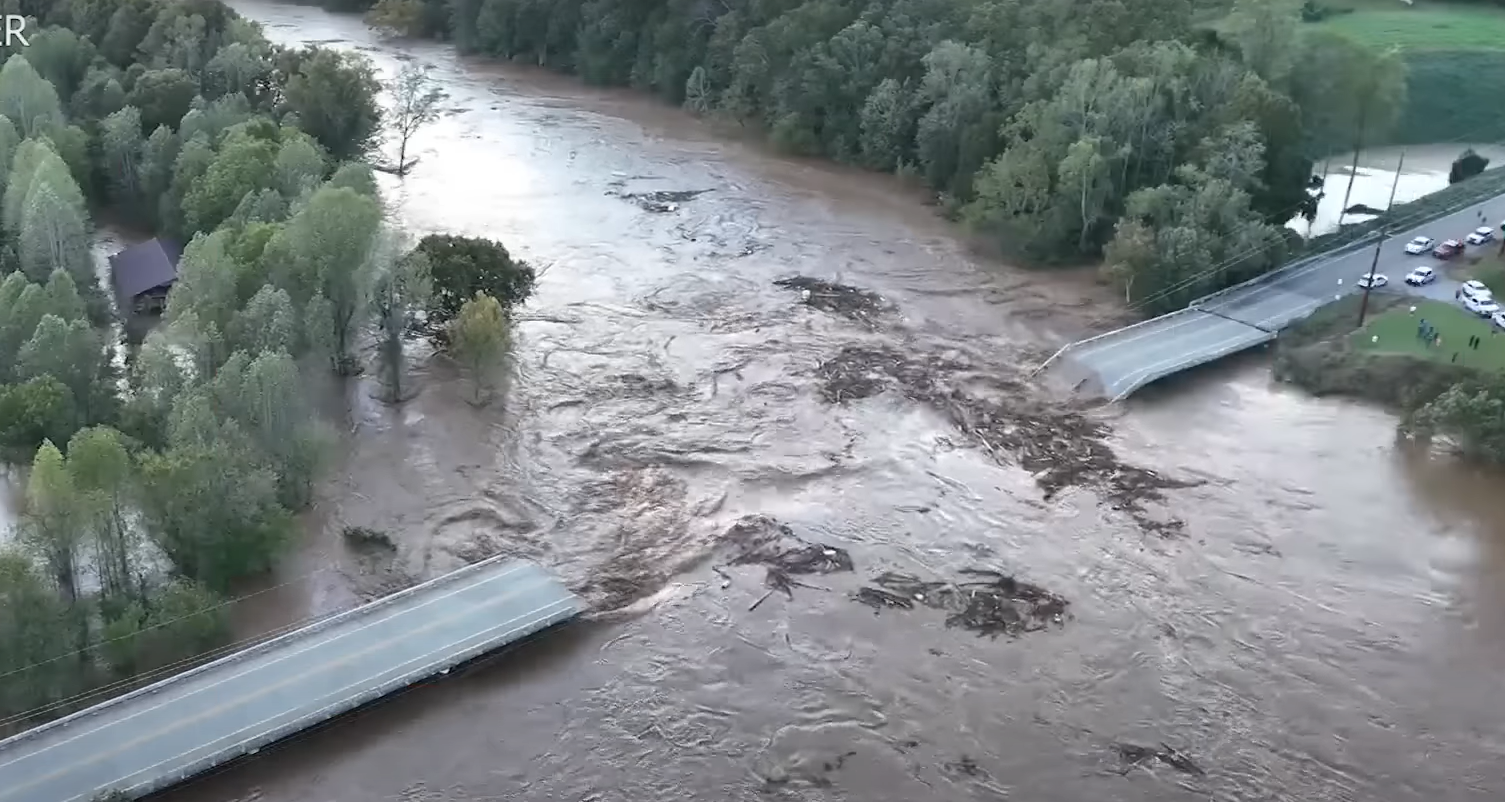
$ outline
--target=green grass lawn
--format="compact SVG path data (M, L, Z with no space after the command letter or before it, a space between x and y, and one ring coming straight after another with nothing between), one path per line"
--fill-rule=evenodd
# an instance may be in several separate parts
M1408 312L1411 304L1405 302L1369 320L1363 328L1349 336L1357 349L1383 353L1414 355L1442 363L1451 363L1454 352L1458 354L1456 365L1505 372L1505 331L1497 331L1489 321L1466 312L1458 305L1436 301L1422 300L1415 302L1416 313ZM1420 319L1426 319L1441 334L1442 342L1436 346L1429 346L1416 337ZM1484 340L1477 350L1467 348L1470 335L1478 335Z
M1412 7L1395 0L1335 0L1330 6L1353 8L1353 13L1337 14L1318 24L1370 45L1383 48L1395 46L1407 51L1505 51L1505 7L1440 3L1418 0Z

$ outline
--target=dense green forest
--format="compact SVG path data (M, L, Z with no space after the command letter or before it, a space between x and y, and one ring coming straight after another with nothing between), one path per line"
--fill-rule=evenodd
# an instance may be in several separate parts
M295 514L309 504L333 438L307 391L316 375L344 377L364 369L353 354L361 332L377 332L379 385L401 401L403 342L415 323L452 334L458 357L470 356L480 390L506 342L507 309L530 292L532 272L495 243L434 235L413 246L386 225L373 173L359 161L382 133L381 88L364 58L326 50L273 48L252 25L215 0L77 0L19 5L33 15L26 45L0 57L0 455L10 465L28 465L23 512L0 555L0 731L64 712L147 672L170 668L224 642L228 632L222 599L244 580L269 570L293 538ZM92 213L187 243L163 321L120 361L112 305L95 272ZM413 74L409 107L393 104L398 124L432 117L422 75Z
M1399 60L1332 33L1302 27L1299 3L1244 1L1234 8L1204 8L1183 0L518 0L327 0L331 10L366 11L372 24L401 33L450 38L462 49L575 73L588 82L639 87L700 114L718 115L761 130L780 148L918 177L943 196L951 210L1007 250L1039 264L1101 260L1128 300L1152 312L1176 307L1208 291L1265 271L1283 259L1287 237L1280 224L1308 208L1313 156L1376 141L1404 102L1405 73Z

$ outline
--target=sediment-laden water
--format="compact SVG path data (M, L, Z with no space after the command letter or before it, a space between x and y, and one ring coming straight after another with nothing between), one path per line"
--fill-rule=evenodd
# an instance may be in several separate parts
M237 3L275 39L362 48L386 72L406 56L433 62L452 112L420 137L418 171L388 185L395 216L416 233L442 231L496 237L542 269L537 297L524 309L507 403L477 411L442 360L419 366L424 392L395 412L355 391L346 456L321 498L307 542L279 587L242 611L247 629L284 624L497 552L545 563L608 613L172 793L170 800L818 800L953 802L957 800L1438 800L1502 795L1505 644L1501 479L1397 444L1386 413L1272 387L1257 354L1148 390L1109 418L1035 389L1025 373L1049 349L1112 309L1082 276L1029 274L972 258L954 232L888 179L772 157L633 95L584 91L564 79L458 60L442 46L384 44L353 19L301 7ZM337 534L344 525L384 530L397 548L353 551Z

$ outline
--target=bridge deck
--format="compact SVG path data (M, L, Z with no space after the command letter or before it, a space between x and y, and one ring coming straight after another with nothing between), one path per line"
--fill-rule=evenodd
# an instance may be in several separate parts
M158 790L528 635L575 617L584 609L581 601L541 568L526 562L480 563L248 649L0 742L0 802L87 802L103 791L120 790L135 798Z
M1293 264L1250 283L1225 290L1196 302L1191 308L1071 344L1046 363L1069 364L1072 377L1086 373L1110 400L1118 400L1150 382L1273 340L1278 331L1302 319L1339 296L1358 291L1356 280L1375 267L1392 282L1387 291L1404 291L1400 278L1415 265L1432 263L1429 258L1406 256L1402 247L1412 237L1424 234L1439 239L1466 234L1488 218L1488 206L1498 207L1505 195L1440 214L1424 223L1417 219L1409 230L1393 232L1381 249L1375 266L1375 241L1369 238Z

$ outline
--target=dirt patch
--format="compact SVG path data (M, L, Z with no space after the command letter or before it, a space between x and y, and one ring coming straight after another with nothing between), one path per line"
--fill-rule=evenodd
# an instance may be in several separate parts
M793 577L800 575L828 574L854 571L854 565L848 552L842 548L807 541L795 535L789 526L767 516L753 515L743 517L726 532L724 539L734 550L730 565L763 565L766 569L764 585L771 591L780 591L791 597L794 586L804 586Z
M801 292L802 302L807 306L860 323L871 329L876 329L880 319L895 311L894 306L877 294L851 286L838 284L803 276L775 280L775 286Z
M854 600L872 607L877 611L885 609L914 609L917 605L949 612L944 624L992 637L1004 634L1012 636L1044 629L1052 624L1063 624L1066 615L1067 600L1040 587L995 570L972 568L961 572L966 579L954 582L925 580L910 574L886 572L873 579L870 585L860 588L853 596Z
M865 398L893 389L944 414L950 422L1003 465L1012 461L1031 473L1048 500L1067 487L1086 487L1101 493L1113 508L1127 512L1143 529L1168 537L1183 532L1183 521L1155 517L1145 504L1163 501L1163 490L1195 486L1199 483L1170 479L1150 470L1121 462L1107 441L1108 427L1088 417L1084 410L1054 399L1042 399L1024 383L1003 379L952 357L930 354L905 354L884 346L848 346L818 367L824 400L835 405ZM981 385L992 389L987 398L973 390Z
M1156 746L1147 746L1121 742L1114 744L1114 749L1123 763L1123 774L1136 767L1157 763L1164 764L1182 773L1202 777L1206 772L1194 761L1182 752L1163 743Z

